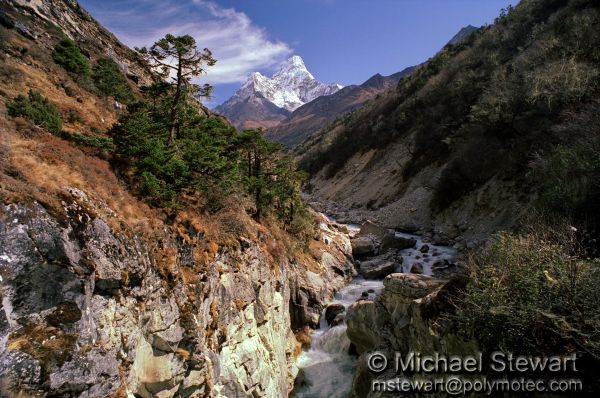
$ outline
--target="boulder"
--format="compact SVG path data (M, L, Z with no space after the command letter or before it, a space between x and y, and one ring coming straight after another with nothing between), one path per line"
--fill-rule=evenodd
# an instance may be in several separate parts
M400 237L390 233L383 238L381 242L380 251L382 253L384 253L391 249L396 249L401 250L409 248L414 248L416 245L416 240L411 238Z
M355 256L367 256L375 254L375 245L373 241L370 237L363 236L356 238L351 241L352 247L352 254Z
M365 236L372 235L380 241L384 241L383 240L386 236L393 235L389 230L383 227L377 225L369 221L368 221L361 225L359 236Z
M334 318L330 325L332 327L334 327L343 324L345 319L345 315L342 313L340 313Z
M417 263L412 264L410 271L410 273L417 274L422 274L423 272L423 266L422 264L417 262Z
M394 272L396 265L395 261L389 260L384 262L374 261L363 262L361 265L360 273L364 278L369 279L377 279L382 278Z
M421 253L428 253L429 251L429 245L425 244L421 246L420 249L419 249Z
M326 307L325 314L324 314L327 324L331 326L336 326L332 324L337 317L337 316L345 312L345 307L341 304L331 304Z

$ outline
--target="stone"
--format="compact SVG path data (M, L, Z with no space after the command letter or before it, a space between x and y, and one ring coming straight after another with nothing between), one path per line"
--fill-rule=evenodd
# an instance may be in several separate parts
M117 218L122 217L95 199L91 192L84 193L65 187L64 214L59 220L38 203L2 205L0 209L0 262L4 305L0 315L0 333L6 338L26 324L40 324L39 342L47 340L68 348L51 361L38 359L40 353L28 354L25 349L0 347L0 381L10 397L22 390L24 394L42 392L49 396L103 397L116 395L121 386L126 386L131 395L142 397L200 397L210 391L220 391L222 396L287 396L290 379L295 375L292 321L296 330L306 325L317 326L325 303L355 275L350 239L336 228L326 232L331 241L310 269L287 257L275 260L263 246L249 239L240 241L241 250L234 248L220 252L204 267L197 267L193 254L201 238L178 239L177 230L155 218L158 228L149 235L144 232L129 233L127 224L121 222L119 231L103 217L108 214ZM329 319L332 326L344 323L345 316L343 310ZM266 242L271 239L271 232L266 229L261 234Z
M352 247L352 254L355 256L366 256L375 254L375 246L373 241L370 237L366 237L357 237L351 241Z
M380 241L382 241L386 236L393 235L389 230L385 228L375 224L370 221L368 221L362 224L360 229L359 236L365 236L372 235Z
M252 245L252 241L248 240L250 239L244 237L240 237L239 240L242 251L243 250L249 249Z
M436 289L436 288L445 283L445 280L439 279L424 275L414 274L393 273L384 279L384 290L383 294L399 296L410 300L424 297Z
M429 249L429 245L425 244L421 246L419 250L422 253L428 253L430 248Z
M396 265L395 261L391 260L381 262L377 261L373 261L365 262L361 263L360 274L366 279L379 279L384 277L394 272Z
M345 315L342 313L340 313L333 319L330 325L332 327L334 327L343 324L345 319Z
M404 250L402 249L414 248L416 245L416 240L412 238L408 238L392 235L394 234L389 234L382 239L380 249L380 253L386 253L391 249Z
M423 266L421 263L417 262L415 263L413 263L410 269L410 273L417 274L422 274L423 272Z
M101 349L97 348L92 348L85 357L75 356L72 361L66 363L57 370L49 375L50 386L51 390L57 390L67 392L77 393L80 385L94 385L94 390L96 395L90 393L90 396L109 396L115 393L118 387L119 381L119 363L114 352L105 352Z
M326 321L328 325L333 326L332 323L338 315L344 313L345 311L345 307L341 304L336 304L331 304L326 307L324 316Z

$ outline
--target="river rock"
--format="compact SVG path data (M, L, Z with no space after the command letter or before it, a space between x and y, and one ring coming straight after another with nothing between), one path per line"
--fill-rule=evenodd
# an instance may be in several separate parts
M375 245L372 238L366 236L362 236L356 238L352 240L352 254L355 256L367 256L375 254Z
M417 274L422 274L423 272L423 266L422 264L417 262L418 263L413 263L410 270L410 273Z
M326 321L328 325L333 326L333 322L338 315L343 313L344 311L345 313L345 307L341 304L329 304L326 309L324 315Z
M390 231L383 227L379 226L375 224L370 221L368 221L361 225L359 236L366 236L370 235L374 236L377 240L382 241L386 236L393 235Z
M361 262L360 274L366 279L377 279L382 278L394 272L396 266L396 262L392 260L389 260L382 262L378 260L372 260L372 261Z
M421 246L419 250L422 253L428 253L429 251L429 245L425 244Z
M344 323L345 317L344 313L340 313L334 318L330 325L332 327L334 327L340 325Z
M391 249L396 249L401 250L409 248L414 248L416 245L416 240L412 238L405 238L400 236L396 236L390 233L383 238L381 242L380 251L381 253L385 253Z

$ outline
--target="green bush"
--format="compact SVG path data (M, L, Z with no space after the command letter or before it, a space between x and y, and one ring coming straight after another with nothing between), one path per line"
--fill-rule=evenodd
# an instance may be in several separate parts
M28 96L21 95L17 96L14 100L7 103L7 107L9 115L14 116L22 116L33 121L36 124L43 127L55 135L59 135L62 127L62 123L60 114L55 106L38 92L33 90L29 90Z
M573 147L557 146L548 156L538 159L534 164L534 169L532 175L542 187L539 202L542 208L564 215L583 215L590 216L596 212L600 197L600 155L597 149L592 146L577 146Z
M102 149L104 150L111 151L113 147L113 140L109 137L95 136L84 134L76 134L70 135L67 138L79 145L86 146L98 149Z
M517 352L521 354L566 354L574 345L584 351L600 354L600 262L579 258L574 232L568 226L552 229L546 226L538 225L522 235L501 233L490 248L470 260L471 280L464 295L458 304L456 316L460 330L480 342L485 350L501 349L507 352Z
M132 90L128 83L127 79L115 61L109 57L104 57L99 59L92 69L92 77L94 84L103 95L114 97L116 100L126 104L131 102L134 99Z
M235 154L229 150L228 141L233 140L235 130L216 117L201 116L191 108L182 113L180 130L176 145L168 145L169 129L166 116L168 108L151 106L144 103L131 104L128 114L122 117L119 124L114 127L112 132L118 153L126 155L136 166L144 192L158 203L170 203L183 188L195 188L201 190L222 191L225 195L235 182L232 170L236 167Z
M82 54L76 44L68 38L63 38L56 44L52 53L52 57L55 62L56 63L61 66L67 71L80 76L90 76L90 69L86 58Z

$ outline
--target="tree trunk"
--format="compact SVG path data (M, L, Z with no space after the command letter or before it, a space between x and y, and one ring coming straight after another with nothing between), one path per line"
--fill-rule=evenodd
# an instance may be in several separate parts
M249 150L247 154L248 166L248 177L250 178L252 175L252 164L251 153Z
M256 212L255 216L256 220L260 221L262 214L262 205L261 201L262 199L261 194L262 188L259 183L258 187L256 189L255 194ZM259 181L261 170L261 158L257 153L255 156L255 176Z
M171 107L170 114L170 130L168 142L168 146L173 146L175 142L177 130L177 121L176 123L177 115L177 107L179 104L181 94L182 78L182 63L181 59L182 55L179 54L176 85L176 90Z

